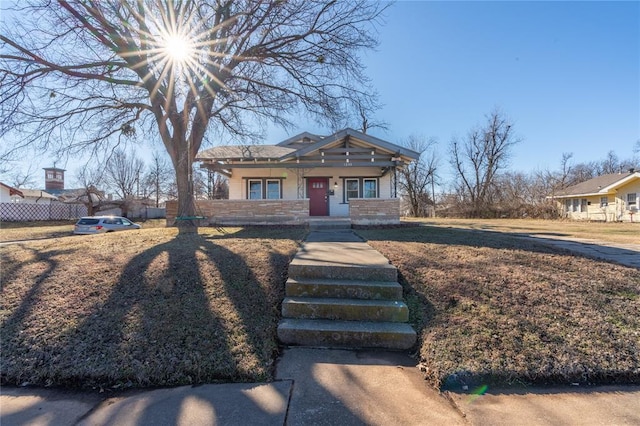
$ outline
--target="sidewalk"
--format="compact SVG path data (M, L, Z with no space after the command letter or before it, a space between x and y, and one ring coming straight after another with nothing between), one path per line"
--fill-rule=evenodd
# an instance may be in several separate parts
M562 249L588 257L593 259L609 261L625 266L640 268L640 244L625 244L605 242L601 241L575 238L570 238L544 234L539 236L527 235L521 235L515 234L522 238Z
M573 387L496 390L489 388L486 394L438 392L427 385L413 358L402 352L337 350L293 347L284 349L276 365L274 383L212 384L148 390L135 390L120 392L81 392L47 389L2 387L0 395L0 422L1 426L22 425L319 425L453 425L461 424L484 425L609 425L640 425L640 386L584 388ZM337 256L344 263L372 252L372 248L350 233L311 233L300 255L313 259L325 259ZM345 241L341 250L331 250L332 243ZM354 252L345 253L345 247L350 247Z
M299 348L286 348L277 365L275 382L262 384L217 384L105 394L23 388L3 388L0 397L0 422L3 426L22 425L312 425L587 425L640 425L640 386L581 388L535 388L523 390L490 390L484 395L445 392L441 393L427 386L414 360L405 354L396 352L357 351Z

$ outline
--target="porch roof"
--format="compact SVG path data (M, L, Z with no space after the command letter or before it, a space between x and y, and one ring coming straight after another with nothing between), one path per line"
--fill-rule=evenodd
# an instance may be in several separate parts
M220 146L203 151L196 157L196 161L202 162L202 167L208 168L230 174L233 168L267 168L348 167L379 167L383 168L400 167L420 157L417 152L351 129L345 129L332 135L323 137L306 132L288 139L276 145L244 145Z

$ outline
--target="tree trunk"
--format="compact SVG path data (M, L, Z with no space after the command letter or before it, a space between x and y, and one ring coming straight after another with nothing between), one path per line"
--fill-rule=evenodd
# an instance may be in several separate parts
M190 234L197 233L198 225L197 219L193 219L196 215L195 201L194 197L192 173L192 159L187 149L178 150L178 159L174 163L176 178L178 201L178 207L176 225L179 230L179 234Z

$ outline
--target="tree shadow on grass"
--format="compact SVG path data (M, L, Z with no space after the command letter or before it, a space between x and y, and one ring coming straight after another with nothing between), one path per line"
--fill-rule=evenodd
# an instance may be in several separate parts
M124 267L105 301L94 306L78 325L63 332L51 341L32 345L25 341L16 343L14 358L27 357L30 363L19 362L7 377L15 377L19 368L24 368L32 384L90 388L116 388L206 383L220 381L256 381L270 379L274 353L277 317L274 307L274 298L281 298L277 288L283 287L280 276L270 279L266 287L261 281L266 277L257 277L247 259L224 246L198 236L181 236L140 253L131 259ZM3 332L18 336L30 304L34 303L34 295L28 295ZM268 263L272 266L261 274L272 276L286 267L287 256L273 254ZM43 281L57 266L54 261L40 276ZM30 292L38 292L37 283ZM11 337L5 334L3 340Z
M638 383L638 371L635 304L640 283L634 270L626 268L597 268L595 263L576 259L567 252L513 236L496 233L424 227L426 228L372 230L362 231L362 235L388 255L401 270L403 283L415 290L427 321L421 337L421 353L430 367L431 381L437 386L472 386L490 382L505 383Z
M584 257L615 264L634 267L625 263L625 258L633 259L639 255L637 251L620 248L613 248L595 243L585 243L569 239L565 241L554 239L554 235L564 235L550 232L540 233L520 233L508 234L503 232L484 229L445 228L428 226L406 228L366 230L362 230L362 236L369 240L376 241L390 240L395 241L415 242L446 245L459 245L473 247L484 247L496 249L508 249L547 254L559 254L577 257Z

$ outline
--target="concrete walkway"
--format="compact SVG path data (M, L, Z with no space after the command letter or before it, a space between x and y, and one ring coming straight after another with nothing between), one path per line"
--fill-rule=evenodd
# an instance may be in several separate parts
M534 236L523 234L514 234L520 237L547 245L559 248L594 259L603 260L623 265L640 269L640 243L636 244L626 244L605 242L596 240L563 237L544 234ZM638 238L640 241L640 234Z
M402 352L336 350L294 347L285 349L277 362L274 382L249 384L218 384L120 392L75 392L46 389L2 387L0 395L0 422L1 426L22 425L317 425L453 425L461 424L484 425L610 425L640 425L640 386L588 388L568 387L551 389L499 390L489 389L485 394L438 392L427 385L413 358ZM302 255L308 258L315 258L314 249L321 258L336 256L345 263L373 249L355 236L347 236L355 253L327 250L332 240L344 240L346 235L311 233Z
M3 388L0 397L0 422L3 426L22 425L245 425L568 425L640 425L640 387L552 388L535 388L523 390L489 390L484 396L465 393L438 392L427 385L414 360L405 354L396 352L334 350L326 349L286 348L276 366L276 381L270 383L205 385L114 393L89 393L23 388Z

